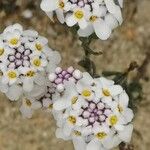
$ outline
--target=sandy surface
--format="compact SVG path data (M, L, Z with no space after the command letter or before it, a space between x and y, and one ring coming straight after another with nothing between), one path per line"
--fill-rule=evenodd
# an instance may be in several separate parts
M100 73L104 70L111 70L124 71L130 63L132 61L137 61L140 65L145 57L145 51L147 50L143 43L149 40L147 37L150 35L150 16L149 12L150 6L150 0L144 0L140 1L136 0L127 0L124 14L125 21L123 25L115 31L111 37L108 41L103 42L99 40L93 42L92 47L97 50L101 50L105 53L103 55L98 57L94 57L96 63L98 67L98 73ZM5 96L1 94L0 97L0 150L73 150L72 142L66 142L55 138L55 129L56 129L54 121L51 115L39 110L34 115L32 119L28 120L21 117L19 110L18 103L13 103L9 102ZM77 37L73 37L72 34L61 25L51 23L47 16L40 10L33 11L33 19L26 19L20 15L26 5L23 4L23 0L19 0L17 5L21 5L22 9L17 11L10 14L6 17L5 13L0 10L0 31L2 31L8 24L18 22L22 24L26 28L34 28L49 39L49 44L52 48L60 51L64 59L62 62L62 66L66 67L70 65L81 68L75 64L82 58L83 52L82 48L80 47L80 43L77 39ZM143 93L144 97L134 121L135 130L132 142L135 146L135 150L149 150L150 144L150 129L149 131L150 123L150 118L149 120L150 112L150 81L141 80L143 87ZM149 65L145 74L148 77L150 77L150 65ZM137 4L137 10L133 17L132 12Z

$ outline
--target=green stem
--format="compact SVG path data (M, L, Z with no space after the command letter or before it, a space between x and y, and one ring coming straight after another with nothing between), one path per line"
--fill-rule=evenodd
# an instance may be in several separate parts
M83 58L79 63L79 65L83 67L92 77L97 77L96 65L95 65L94 61L91 60L91 55L99 55L103 53L101 52L94 52L90 47L90 43L92 42L92 38L86 37L88 38L80 38L78 39L82 42L81 46L83 47L84 53L85 54Z

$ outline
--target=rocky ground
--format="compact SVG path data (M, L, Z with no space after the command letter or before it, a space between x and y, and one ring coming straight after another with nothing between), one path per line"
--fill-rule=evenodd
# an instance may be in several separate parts
M125 20L123 25L115 31L109 40L104 42L105 41L98 40L94 41L91 46L94 49L103 51L103 55L98 57L94 57L96 63L98 67L98 73L100 73L104 70L111 70L124 71L132 61L136 61L140 65L146 57L145 53L150 50L147 45L149 41L150 35L150 16L149 12L150 6L150 0L144 0L140 1L138 0L125 0L124 16ZM29 120L22 118L16 103L11 103L5 96L1 94L0 97L0 150L73 150L72 142L65 142L55 138L55 124L51 115L39 110L38 112L34 114L33 118ZM37 7L36 9L32 9L34 4L39 2L37 1L33 3L28 4L31 0L26 1L18 0L17 3L18 7L6 14L0 6L0 32L9 24L18 22L22 24L26 28L34 28L49 39L49 44L52 48L60 51L64 59L62 63L64 67L66 66L72 65L79 68L76 64L81 58L83 54L83 50L80 46L80 43L77 39L77 37L73 37L71 33L61 25L57 24L51 23L47 16ZM134 124L135 130L133 135L132 142L134 144L135 150L149 150L150 144L150 131L149 129L150 125L150 121L149 117L150 113L150 81L142 79L141 81L143 88L143 100L139 106L139 109L135 116ZM23 13L27 6L31 9L33 13L33 17L30 19L26 19ZM143 73L145 77L150 77L150 64L146 68ZM2 5L1 3L6 0L0 0L0 5ZM134 76L133 72L130 77Z

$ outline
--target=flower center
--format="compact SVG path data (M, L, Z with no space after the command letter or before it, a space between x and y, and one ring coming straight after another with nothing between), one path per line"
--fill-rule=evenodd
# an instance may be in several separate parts
M35 74L35 72L33 71L28 71L26 74L27 77L33 77Z
M33 62L33 64L37 67L41 66L41 60L37 58L37 60L36 58Z
M72 101L72 104L75 104L77 102L78 98L79 97L74 96L71 101Z
M82 19L84 15L83 11L79 10L74 13L74 14L77 19Z
M53 109L53 104L49 104L48 109L51 109L49 110Z
M29 107L31 107L32 103L31 104L30 100L26 99L26 105Z
M79 136L81 136L81 132L80 132L76 130L74 131L74 135Z
M60 1L59 3L59 7L62 9L63 9L65 5L64 2Z
M75 123L76 125L76 118L73 116L69 116L68 119L69 122L74 125Z
M110 118L110 123L113 127L118 121L118 119L116 115L112 116Z
M17 75L15 71L12 71L8 72L8 76L10 79L14 79L18 76Z
M38 51L42 51L43 48L41 44L37 43L36 42L35 46Z
M91 92L90 90L83 90L81 94L82 96L86 97L90 97L92 93Z
M120 113L123 112L123 107L119 105L118 106L118 110Z
M108 89L103 89L103 91L102 91L104 95L104 96L109 97L107 96L111 96L111 95Z
M88 19L92 22L95 22L97 20L97 16L92 16Z
M103 139L108 135L104 132L100 132L96 134L96 137L101 140L102 139Z
M19 39L17 38L13 38L10 40L10 44L13 45L17 45L19 41Z
M0 55L1 57L4 53L4 49L2 48L0 48Z

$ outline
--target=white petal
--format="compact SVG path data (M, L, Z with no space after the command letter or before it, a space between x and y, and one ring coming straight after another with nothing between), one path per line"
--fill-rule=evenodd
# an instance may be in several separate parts
M118 135L120 139L124 141L124 142L128 142L128 144L131 140L133 130L133 126L134 125L130 124L128 125L127 125L123 131L119 132L119 135Z
M100 39L105 40L109 38L111 34L111 32L112 32L110 27L106 24L106 22L101 19L99 19L93 23L93 26L96 34Z
M33 109L35 110L41 108L42 106L42 105L39 101L35 101L34 103L33 101L32 108Z
M57 128L55 134L57 138L60 138L64 140L69 140L70 138L65 136L63 133L63 130L61 128Z
M102 150L102 147L101 142L95 139L94 139L90 141L91 142L87 144L87 149L85 150Z
M71 27L75 25L77 22L77 21L72 14L71 16L67 16L66 19L66 24Z
M82 137L78 137L78 138L73 137L73 141L74 149L77 150L86 150L86 145L85 141Z
M41 5L40 6L43 11L49 12L55 10L57 7L57 2L59 1L55 0L42 0Z
M46 83L46 78L44 74L37 74L35 77L34 82L38 84L39 85L45 85Z
M114 85L110 87L109 86L109 90L111 94L112 97L113 95L113 97L118 95L119 93L120 95L123 90L123 88L119 85Z
M53 108L56 110L62 110L70 106L71 106L71 102L69 101L63 100L59 100L57 101L53 104Z
M79 36L83 37L87 37L91 35L94 31L93 26L92 25L88 25L86 28L82 29L80 28L78 31Z
M118 26L118 22L115 17L111 14L109 14L105 16L105 21L111 29L113 29L117 27Z
M61 9L57 9L56 12L58 20L63 24L65 20L63 10Z
M119 102L122 106L127 107L128 106L129 98L129 97L125 91L123 91L119 96Z
M85 29L87 26L88 25L86 20L84 19L80 19L82 20L78 21L79 26L81 29Z
M31 118L33 113L31 109L29 108L28 108L21 106L20 109L21 114L22 112L23 117L27 118Z
M125 118L125 120L127 123L132 121L132 120L134 116L133 111L131 109L127 108L126 107L124 114L123 115Z
M123 0L118 0L119 4L122 9L123 6Z
M114 18L115 16L121 25L123 19L122 18L121 10L120 7L115 4L114 1L110 0L104 0L106 4L106 6L109 12L113 14L114 16Z
M66 136L70 136L72 131L73 126L72 126L67 123L66 123L63 128L63 134Z
M34 97L34 98L44 95L45 91L46 91L46 87L45 86L41 86L35 85L32 91L27 93L26 94L30 97Z
M100 81L103 87L104 86L109 86L114 84L114 81L112 80L107 79L103 77L101 77L97 79L101 80Z
M27 78L26 77L23 81L23 90L27 91L25 92L30 92L33 88L33 79Z
M0 91L3 93L7 93L8 89L8 85L6 84L2 84L0 81Z
M12 85L9 89L7 93L6 94L6 95L10 100L15 101L13 100L18 100L22 94L22 88L20 86L16 85Z

